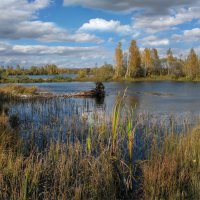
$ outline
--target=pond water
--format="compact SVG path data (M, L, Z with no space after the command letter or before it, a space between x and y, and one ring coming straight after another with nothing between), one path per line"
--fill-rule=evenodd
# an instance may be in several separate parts
M67 141L67 133L74 133L70 140L79 137L80 142L84 139L82 132L88 133L85 127L89 127L87 124L102 122L110 123L110 116L118 94L123 95L126 89L125 99L128 110L134 109L134 116L140 116L138 130L137 128L138 138L136 141L137 147L142 148L142 133L145 133L145 127L150 127L151 132L159 132L159 136L165 131L169 129L172 116L176 124L173 126L179 134L184 129L186 124L192 125L192 126L199 122L200 110L200 83L184 82L138 82L134 83L126 82L108 82L104 83L106 94L105 99L85 98L73 98L65 99L61 98L49 100L15 101L8 102L3 104L9 107L9 115L17 114L20 120L20 129L19 131L22 137L28 140L31 137L37 138L35 142L39 145L45 140L53 140L57 141L61 137L63 141ZM35 86L50 92L61 93L68 93L89 90L94 88L96 84L89 82L70 82L66 83L46 83L20 84L27 86ZM141 159L144 155L143 150L138 150Z
M200 83L186 82L137 82L133 83L127 82L128 83L116 82L109 82L104 84L105 86L106 96L103 101L99 102L94 99L89 99L88 101L95 106L100 108L103 107L109 112L111 111L117 96L120 91L122 96L126 88L127 104L131 106L136 106L137 110L160 114L176 114L193 113L200 114ZM68 83L45 83L23 84L29 86L33 86L33 85L51 92L66 93L76 92L80 91L89 90L95 87L95 84L90 82L72 82ZM85 103L85 99L78 99L74 99L81 104L81 100Z

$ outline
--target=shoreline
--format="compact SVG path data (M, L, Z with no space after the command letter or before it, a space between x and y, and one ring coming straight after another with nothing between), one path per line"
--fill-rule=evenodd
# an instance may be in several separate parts
M163 77L157 77L139 78L117 78L119 79L113 78L96 77L82 78L52 78L44 79L40 78L36 79L26 78L12 78L4 79L0 80L0 84L6 84L25 83L53 83L72 82L131 82L163 82L167 81L178 82L200 82L200 77L194 79L184 78L186 77L179 78L177 79L166 76L161 76Z

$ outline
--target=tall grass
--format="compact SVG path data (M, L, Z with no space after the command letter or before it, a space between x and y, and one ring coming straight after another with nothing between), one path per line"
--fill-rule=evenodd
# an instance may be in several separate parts
M19 85L8 85L4 86L0 88L0 92L4 93L19 94L35 94L38 90L38 88L34 87L26 87Z
M19 129L13 130L9 123L9 116L2 112L0 119L0 199L11 199L15 200L22 199L97 199L200 199L200 128L192 130L187 127L187 132L180 134L174 130L175 123L169 123L172 127L163 128L160 123L151 125L148 121L150 119L146 117L136 116L131 112L126 112L123 106L124 104L123 98L118 98L111 115L111 121L107 122L104 118L98 119L98 115L89 124L84 120L82 122L72 118L66 120L66 122L71 119L70 129L65 131L65 141L62 134L58 140L54 138L48 139L50 130L55 126L59 126L59 121L52 115L52 121L49 121L49 127L43 126L38 128L40 132L33 130L27 129L24 135L31 135L30 138L22 140ZM138 148L144 150L145 155L141 161L136 154ZM39 120L43 120L43 115L45 119L44 110L35 106L32 112L35 112L36 107L42 115ZM55 110L60 108L59 105L53 105ZM142 124L146 119L147 125ZM49 107L49 113L53 110Z
M11 85L8 85L0 87L0 95L6 98L9 97L17 97L23 95L31 96L34 95L39 92L39 89L36 87L26 87L19 85L15 85L9 84Z
M200 199L200 128L198 127L189 132L181 135L171 134L163 138L163 142L154 142L149 159L141 165L142 170L143 174L143 189L146 199Z

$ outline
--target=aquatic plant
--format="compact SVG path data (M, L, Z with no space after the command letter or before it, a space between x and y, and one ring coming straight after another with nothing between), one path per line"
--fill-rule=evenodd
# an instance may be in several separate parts
M9 116L0 115L0 147L0 199L94 199L189 199L199 199L200 195L199 177L200 169L199 154L200 156L200 134L199 128L192 130L185 120L184 128L178 131L175 126L175 122L169 122L166 127L159 120L152 124L151 116L133 113L125 110L123 98L118 98L109 121L97 114L93 114L93 121L89 115L87 119L81 119L78 110L76 115L68 115L65 113L65 119L60 113L66 105L62 99L51 101L33 101L23 103L19 110L25 110L27 106L34 117L30 118L25 113L22 117L18 129L12 129L9 125ZM71 109L75 111L80 109L70 101ZM35 117L36 112L38 117L37 122L29 121ZM61 129L61 123L65 123L66 128ZM139 155L143 153L143 158ZM8 114L12 114L11 110ZM171 121L175 120L171 117Z

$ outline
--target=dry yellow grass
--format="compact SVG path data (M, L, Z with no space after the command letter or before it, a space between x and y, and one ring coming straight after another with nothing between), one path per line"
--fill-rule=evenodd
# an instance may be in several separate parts
M40 90L36 87L26 87L19 85L5 85L7 86L0 87L0 93L4 95L12 96L25 95L33 95L35 94Z
M200 199L200 127L197 127L189 133L181 135L173 135L166 136L161 144L155 143L152 149L151 155L148 161L142 163L143 181L143 188L146 199Z
M0 114L0 127L3 126L7 126L8 122L9 119L7 115L3 112L4 113Z
M152 136L153 144L151 148L151 153L148 159L138 164L142 173L138 180L135 171L134 161L132 160L135 137L135 128L131 114L126 121L120 119L121 105L115 106L111 120L110 125L102 120L98 125L92 124L90 129L82 128L86 130L86 139L80 141L78 138L80 129L74 129L73 141L69 139L67 143L59 141L52 141L41 149L38 148L33 137L26 143L27 141L22 142L17 130L13 130L7 125L8 119L3 113L0 119L0 199L14 199L12 200L25 199L80 199L141 199L136 194L143 194L142 199L200 199L200 129L199 127L187 133L179 135L175 133L164 136L162 142L156 140L158 135ZM142 184L139 192L136 192L137 184L142 178ZM154 130L147 128L146 132L151 134ZM85 134L81 131L81 138ZM26 134L31 134L31 130Z

